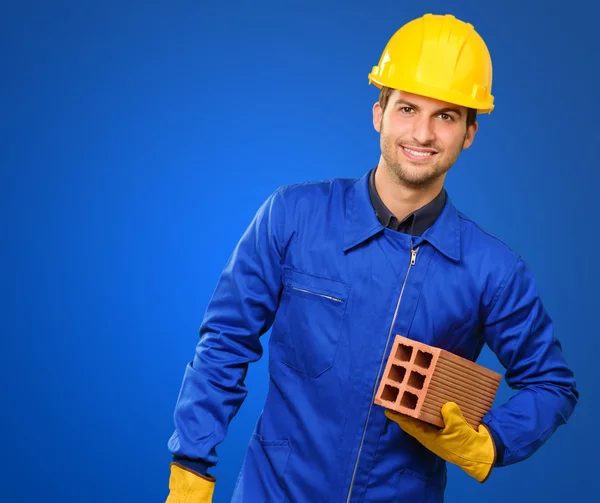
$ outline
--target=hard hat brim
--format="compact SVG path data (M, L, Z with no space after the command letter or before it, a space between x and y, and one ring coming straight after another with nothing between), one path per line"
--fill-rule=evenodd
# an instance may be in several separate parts
M386 87L438 100L476 110L478 114L491 113L494 108L493 98L490 94L490 101L485 102L474 99L470 99L464 95L447 90L434 88L421 83L416 83L396 84L392 86L377 79L371 72L369 75L369 83L380 89Z

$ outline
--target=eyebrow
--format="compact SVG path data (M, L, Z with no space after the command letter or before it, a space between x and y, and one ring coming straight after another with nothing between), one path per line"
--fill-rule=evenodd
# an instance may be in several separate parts
M460 109L451 107L446 107L435 111L434 114L436 114L452 112L456 113L459 117L462 117L462 112ZM407 101L403 99L398 99L395 103L396 106L400 104L403 104L410 107L416 109L414 110L419 110L419 107L417 105Z

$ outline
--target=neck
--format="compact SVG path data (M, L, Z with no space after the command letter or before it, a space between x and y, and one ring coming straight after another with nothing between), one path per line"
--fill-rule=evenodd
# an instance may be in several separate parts
M431 202L442 190L445 176L441 176L432 183L424 186L410 186L403 183L395 177L387 166L380 162L375 173L375 186L380 197L384 204L394 215L398 220L402 220L409 214Z

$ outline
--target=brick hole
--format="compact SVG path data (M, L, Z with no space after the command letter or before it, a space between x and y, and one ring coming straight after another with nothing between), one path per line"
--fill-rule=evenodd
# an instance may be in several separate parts
M399 389L395 387L387 385L386 384L382 393L381 398L386 401L392 402L396 402L397 398L399 394Z
M409 346L407 346L403 344L399 344L396 351L396 359L400 361L406 361L406 362L410 361L413 352L413 348Z
M431 364L433 357L432 353L427 353L420 350L417 353L415 360L415 365L416 365L425 369L429 368Z
M425 380L425 376L417 372L413 371L410 375L408 382L408 385L412 387L420 390L423 389L424 384Z
M404 379L406 374L406 370L404 367L397 365L392 365L388 376L389 379L395 381L399 383L402 383Z
M403 394L401 401L401 405L409 409L416 409L418 401L418 396L414 394L407 391L406 390Z

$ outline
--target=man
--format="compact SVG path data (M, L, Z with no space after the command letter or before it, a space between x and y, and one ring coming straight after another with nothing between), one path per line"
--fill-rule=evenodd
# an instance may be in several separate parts
M455 209L444 188L444 178L462 150L470 147L477 131L476 113L490 113L494 107L491 92L492 66L487 47L471 25L449 16L426 15L405 25L393 35L369 78L382 92L373 109L373 125L380 134L381 157L377 166L360 179L340 179L281 187L268 198L239 242L218 283L204 318L194 360L187 366L175 414L176 429L168 445L173 455L168 502L211 502L215 480L208 472L217 462L216 449L246 395L244 381L248 364L262 357L261 335L271 328L268 393L233 494L233 502L442 502L446 483L446 462L455 463L479 482L486 481L493 467L511 464L531 456L572 413L578 399L573 373L565 362L530 271L519 256ZM506 368L506 382L518 392L507 402L489 411L476 431L466 423L457 404L447 403L441 411L446 427L440 429L388 411L372 403L396 333L475 361L486 343Z

